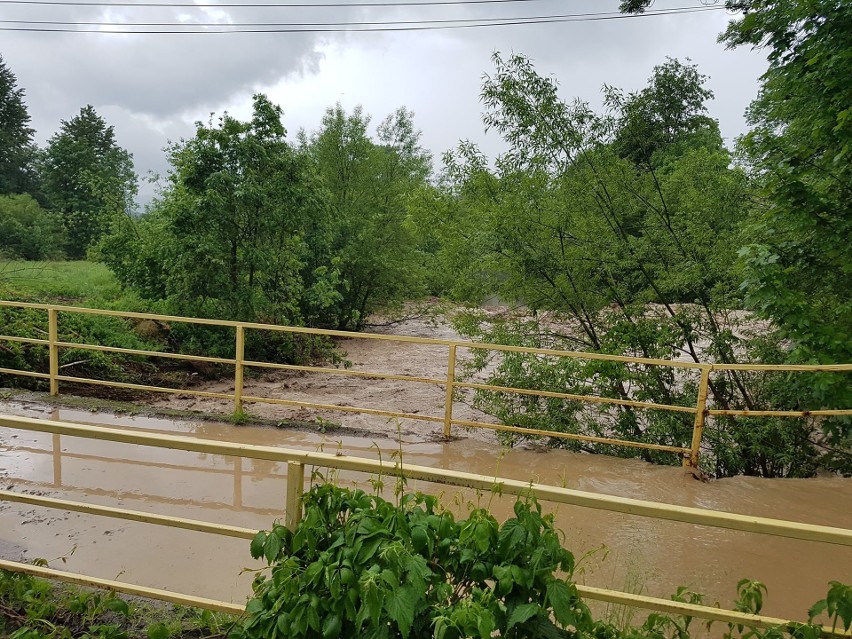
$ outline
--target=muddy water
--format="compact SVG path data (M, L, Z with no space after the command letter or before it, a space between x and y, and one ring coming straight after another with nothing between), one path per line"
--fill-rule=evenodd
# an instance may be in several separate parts
M810 604L824 595L828 580L852 581L852 549L562 506L557 511L557 522L566 534L566 544L578 557L600 548L581 562L580 580L588 584L668 597L680 583L708 595L709 602L730 606L738 578L757 578L770 586L766 614L803 619ZM286 467L281 464L70 438L0 428L0 486L17 490L250 527L266 527L283 512ZM499 448L493 443L472 438L446 442L405 435L402 442L406 462L558 484L587 491L852 528L852 482L834 477L799 480L728 479L709 483L697 482L678 468L653 466L642 462L556 451L510 450L498 462ZM247 541L0 502L0 556L13 559L58 558L51 565L103 577L234 601L244 601L253 575L241 569L258 567L249 558ZM375 457L380 449L387 460L398 445L392 438L365 438L232 425L90 413L6 402L0 408L8 413L233 441ZM489 501L489 497L446 489L444 503ZM490 505L500 519L510 511L511 501L496 499ZM342 479L368 488L367 476L344 475ZM443 488L418 482L412 487L439 493Z

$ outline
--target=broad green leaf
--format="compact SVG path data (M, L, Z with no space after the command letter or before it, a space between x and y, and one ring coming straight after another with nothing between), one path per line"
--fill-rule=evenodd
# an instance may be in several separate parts
M277 559L281 551L283 543L281 539L278 535L273 534L266 537L263 547L263 553L267 561L271 563Z
M389 592L386 597L384 606L389 616L398 626L403 639L407 638L414 619L416 606L420 595L409 585L405 585Z
M539 605L534 603L527 603L516 606L511 612L507 624L507 630L509 630L515 626L523 623L538 614L541 609Z

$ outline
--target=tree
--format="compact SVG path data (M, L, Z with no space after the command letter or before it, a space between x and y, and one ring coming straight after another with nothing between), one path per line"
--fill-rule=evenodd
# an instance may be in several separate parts
M789 345L782 360L789 363L847 363L852 360L852 249L848 239L852 234L852 87L852 4L845 0L815 0L808 2L787 2L779 0L727 0L728 9L742 12L719 38L729 47L748 46L768 52L769 67L762 77L759 94L746 113L751 129L739 142L752 177L759 188L744 235L749 241L740 249L741 287L748 307L770 321ZM812 407L849 408L848 380L842 375L822 374L792 384L801 395L810 396ZM841 419L827 421L824 428L834 448L847 451L852 441L852 426ZM629 0L621 4L624 11L640 12L650 4L647 0Z
M36 200L28 195L14 195L10 196L0 196L0 256L28 260L56 259L63 256L62 248L65 244L64 231L60 222L52 213L41 208Z
M8 67L0 54L0 195L7 194L23 193L31 190L33 185L32 162L35 148L33 142L34 130L29 127L30 118L24 100L24 89L17 87L17 78Z
M626 96L614 88L607 87L607 103L610 108L619 114L614 140L614 144L620 155L631 160L638 167L642 168L661 163L664 158L654 158L658 152L667 151L670 155L680 153L684 144L702 144L721 148L722 142L717 122L708 116L706 103L713 98L713 94L705 85L707 78L699 73L696 67L671 58L655 68L647 87Z
M262 95L256 95L251 119L243 122L225 113L217 123L197 123L195 137L170 147L170 183L161 200L140 221L117 220L112 232L100 243L99 254L123 282L151 299L165 300L174 312L282 324L322 323L327 308L338 302L338 276L328 250L328 208L310 161L287 142L279 108Z
M753 210L749 235L754 240L742 249L745 300L753 309L774 322L793 343L791 354L793 361L844 362L852 361L852 347L848 338L852 328L852 247L847 239L852 233L852 133L852 56L852 5L844 0L816 0L807 3L772 0L727 0L727 8L742 12L742 17L733 20L719 39L730 47L749 46L768 51L769 68L761 79L760 93L747 112L751 129L740 144L763 191L761 201ZM622 11L641 12L650 4L647 0L622 2Z
M424 184L430 171L431 157L420 145L420 132L414 128L413 114L401 107L378 125L376 140L368 135L370 119L359 106L348 116L339 104L327 110L320 129L303 142L306 151L314 160L329 194L332 211L332 251L341 275L341 301L337 311L338 328L360 328L377 302L389 303L413 298L423 291L422 268L409 221L407 203L411 193Z
M113 127L107 125L91 105L87 105L71 120L61 122L60 131L51 137L40 161L40 171L45 195L51 207L60 214L68 235L68 256L77 259L85 257L87 249L106 232L112 216L128 214L136 191L136 176L133 169L132 155L117 145Z
M605 113L596 113L584 101L564 102L554 80L540 76L526 57L495 58L496 72L484 80L485 123L502 135L509 149L493 166L469 143L447 157L443 193L431 219L446 254L468 274L478 272L490 291L510 302L522 303L534 315L502 319L480 314L459 318L458 327L467 335L484 341L665 359L729 362L777 357L779 342L745 339L741 315L728 311L742 306L735 265L751 190L745 171L734 165L720 138L717 125L706 116L704 79L693 66L671 61L656 67L646 89L629 96L607 86L604 92ZM492 362L485 353L473 356L468 373L488 372L493 384L673 405L695 404L695 380L667 369L509 353ZM825 458L817 447L826 432L817 422L759 418L748 420L715 418L705 431L710 449L704 459L713 474L809 475ZM675 413L636 410L629 406L591 408L578 402L479 392L473 401L505 423L678 446L689 444L691 420ZM711 378L711 403L721 408L805 408L812 398L803 392L790 393L782 380L763 382L732 371ZM677 462L675 457L641 452L648 460ZM561 443L593 452L603 449L591 443ZM538 321L536 315L544 310L555 323ZM614 452L632 457L637 451L625 447Z
M761 184L764 198L752 217L751 234L754 240L743 249L746 301L761 314L773 320L793 343L792 357L796 360L838 364L852 361L852 248L852 99L852 5L842 0L819 0L805 4L762 1L748 2L744 17L731 23L722 38L731 47L745 45L768 49L769 68L762 78L760 93L749 109L748 118L752 128L741 143Z

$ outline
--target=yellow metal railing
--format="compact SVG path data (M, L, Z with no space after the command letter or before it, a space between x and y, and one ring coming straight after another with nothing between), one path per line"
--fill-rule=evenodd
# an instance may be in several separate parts
M265 403L372 415L442 424L444 436L450 438L453 425L466 427L559 438L668 452L683 456L684 465L697 467L706 415L795 417L852 415L852 409L808 410L799 411L707 409L711 373L718 371L822 372L852 372L852 364L811 365L712 364L471 342L467 341L365 333L120 311L20 302L0 301L0 307L39 309L47 312L48 326L47 339L0 335L0 340L45 346L49 349L49 369L47 373L0 368L0 374L27 376L49 381L51 395L58 395L60 382L96 385L148 392L181 394L232 400L235 412L242 412L245 403ZM522 353L534 355L606 361L694 370L700 373L695 406L688 406L652 403L630 399L574 394L461 381L455 373L458 349ZM628 407L643 410L657 410L694 414L693 435L689 447L658 444L461 419L455 418L453 412L456 391L463 389L482 390ZM248 329L353 339L377 340L408 344L447 347L447 374L445 378L437 378L315 366L283 364L245 359L245 334ZM245 368L262 368L400 381L444 386L446 390L443 416L420 414L376 408L317 403L300 400L246 395L244 381ZM234 358L214 357L124 348L59 340L59 313L72 313L169 322L178 322L235 328ZM233 394L101 380L60 374L59 349L79 349L137 356L158 357L235 366Z
M391 476L519 496L533 496L543 501L700 525L852 547L852 530L597 494L555 486L399 463L389 466L377 460L273 447L231 443L183 436L0 415L0 427L65 436L177 450L287 463L285 524L292 529L302 517L301 495L305 489L305 466ZM15 492L0 489L0 501L64 510L245 539L251 538L257 531L241 527ZM598 588L578 585L579 594L589 599L752 627L791 626L792 621ZM19 572L168 601L174 603L239 614L244 610L242 605L98 578L0 559L0 569ZM824 635L832 634L831 628L823 628ZM836 635L851 636L838 631Z

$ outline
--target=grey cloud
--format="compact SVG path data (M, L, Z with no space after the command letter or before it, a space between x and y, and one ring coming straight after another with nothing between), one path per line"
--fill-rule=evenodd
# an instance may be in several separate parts
M262 89L283 106L288 131L317 128L324 108L339 100L349 109L360 103L378 120L401 103L414 110L425 144L436 158L463 138L474 139L492 156L503 148L499 138L483 135L479 94L482 75L493 69L490 57L495 50L528 54L541 72L557 77L564 98L581 97L598 106L601 86L606 83L632 91L643 86L652 69L668 56L692 59L710 79L717 98L710 108L730 139L746 130L742 112L758 90L756 80L766 65L761 55L746 50L727 52L715 40L729 19L723 11L677 16L504 28L400 33L144 36L0 33L0 50L27 91L27 102L41 143L84 104L91 103L114 125L119 141L133 153L140 174L167 169L162 148L168 140L192 134L192 122L227 109L244 118L253 92ZM290 21L421 19L585 12L615 10L619 0L544 0L526 5L407 9L282 12L242 9L201 13L177 9L151 11L110 9L106 19L169 20L195 14L197 20L241 22L279 20ZM50 10L48 19L104 19L100 10L61 7ZM19 7L17 15L4 15L4 19L45 17ZM151 198L148 186L142 199Z
M166 117L205 105L217 104L239 92L251 91L257 85L271 83L286 75L314 71L318 60L313 48L319 37L314 34L123 35L107 34L25 33L5 32L0 48L28 91L33 108L50 101L55 112L60 105L75 110L83 97L83 102L115 104L134 112ZM259 9L199 10L162 8L105 9L88 7L50 7L15 6L4 19L110 22L212 22L225 24L233 22L262 22L276 19L306 21L328 19L328 14L312 10L281 14ZM353 10L335 14L340 20L357 14Z

